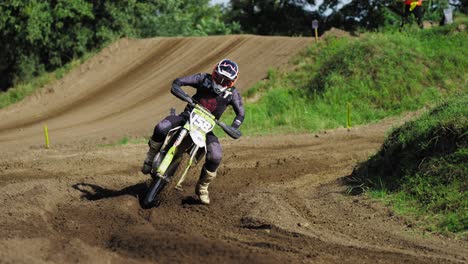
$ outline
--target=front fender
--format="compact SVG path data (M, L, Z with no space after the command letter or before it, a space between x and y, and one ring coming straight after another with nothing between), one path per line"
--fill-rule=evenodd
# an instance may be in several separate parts
M201 148L204 148L206 145L206 134L198 130L195 129L190 131L190 136L195 144Z

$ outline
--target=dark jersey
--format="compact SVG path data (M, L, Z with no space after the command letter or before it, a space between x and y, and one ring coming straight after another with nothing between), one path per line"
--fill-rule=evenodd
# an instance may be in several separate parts
M210 74L206 73L201 73L192 75L175 79L172 85L171 92L178 97L181 93L185 93L180 86L190 86L196 89L196 93L192 97L194 100L207 109L218 119L219 119L226 109L228 105L232 106L236 114L236 116L232 124L233 127L238 128L243 122L245 114L241 96L238 90L234 87L229 88L224 92L220 94L215 93L212 88L212 79Z

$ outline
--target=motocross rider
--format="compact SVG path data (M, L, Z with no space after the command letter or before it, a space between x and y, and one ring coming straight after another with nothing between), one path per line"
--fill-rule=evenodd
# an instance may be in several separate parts
M238 78L239 69L237 64L233 61L228 59L224 59L215 65L212 74L206 73L200 73L175 79L172 84L171 93L177 97L185 101L191 102L195 101L207 109L217 118L218 120L226 109L228 105L232 106L236 115L231 126L238 129L241 125L244 119L244 109L241 95L234 85ZM222 148L218 139L211 131L206 136L206 143L207 153L205 162L195 189L195 192L201 203L207 205L210 203L208 187L215 177L222 158ZM178 115L169 115L156 125L154 129L153 134L148 143L149 149L141 170L143 174L150 174L152 167L153 159L160 149L168 132L178 126L182 126L188 119L191 108L188 104L184 111ZM191 98L180 86L190 86L196 89L195 94Z

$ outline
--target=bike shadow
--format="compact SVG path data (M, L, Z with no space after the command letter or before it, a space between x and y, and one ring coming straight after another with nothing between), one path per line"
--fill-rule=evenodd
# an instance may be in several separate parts
M144 205L143 200L147 191L148 186L147 186L146 182L143 182L117 190L110 189L91 183L82 182L72 185L72 188L76 189L82 193L81 198L86 200L93 201L127 195L133 196L139 200L140 205L143 208L147 208L149 207ZM201 201L197 198L192 196L185 196L180 203L183 205L202 205ZM154 207L159 207L159 204L155 204Z
M187 196L183 198L181 204L184 205L202 205L201 201L199 199L192 196Z
M82 192L81 198L93 201L126 195L130 195L135 197L141 200L144 196L147 189L147 186L145 182L139 183L132 186L129 186L119 190L110 189L93 184L84 182L83 182L72 185L73 188L81 192Z

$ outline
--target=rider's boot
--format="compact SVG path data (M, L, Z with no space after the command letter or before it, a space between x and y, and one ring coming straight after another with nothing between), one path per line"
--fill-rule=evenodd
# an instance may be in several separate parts
M202 204L209 205L210 203L209 194L208 189L209 185L216 176L216 172L217 171L213 172L208 171L205 167L203 167L201 172L200 177L197 183L195 191L196 194L200 200Z
M161 142L157 142L153 140L150 137L149 143L148 141L149 150L148 150L146 159L144 161L141 171L144 174L148 174L151 172L152 168L152 164L155 156L159 151L163 143Z

